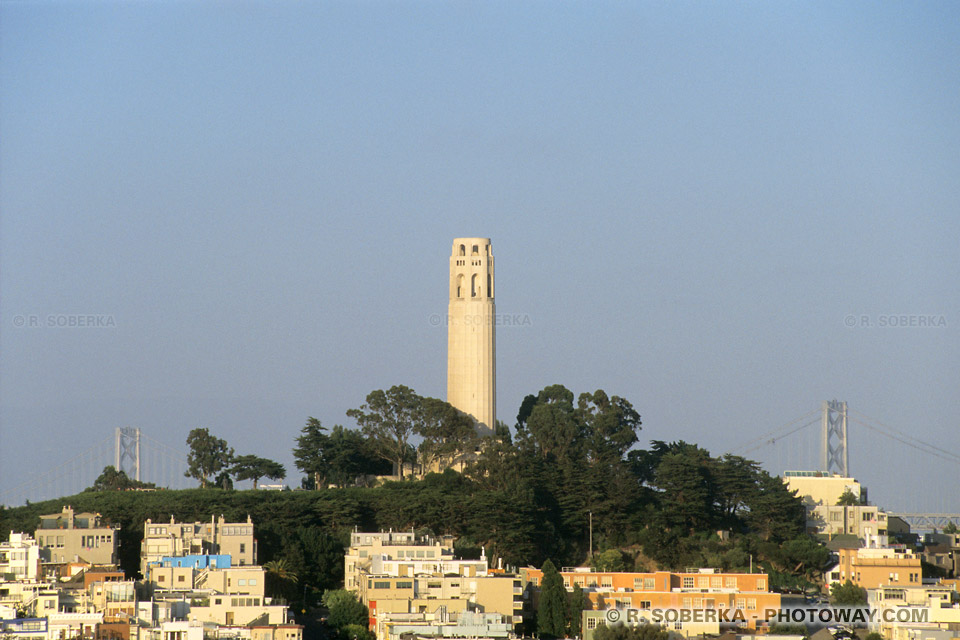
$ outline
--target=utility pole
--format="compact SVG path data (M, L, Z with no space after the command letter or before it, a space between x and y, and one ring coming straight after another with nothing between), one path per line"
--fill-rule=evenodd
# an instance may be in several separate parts
M593 551L592 553L593 546L592 543L592 511L589 512L589 554L588 561L592 560Z

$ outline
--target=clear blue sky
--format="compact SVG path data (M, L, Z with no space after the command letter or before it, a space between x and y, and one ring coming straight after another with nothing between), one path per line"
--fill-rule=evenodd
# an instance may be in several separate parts
M511 425L523 396L558 382L578 393L599 388L629 398L644 417L643 439L690 440L721 454L837 398L887 426L960 455L960 5L953 2L0 2L0 488L10 488L131 424L178 449L191 428L205 426L238 449L282 460L297 483L290 450L308 414L332 427L371 390L403 383L426 395L445 396L446 334L429 317L446 311L448 255L455 236L490 236L496 258L498 311L530 322L498 331L498 417ZM881 507L960 512L960 464L934 460L852 424L852 469ZM49 328L48 318L93 313L113 327ZM890 315L933 318L936 327L879 327ZM776 473L784 454L754 451Z

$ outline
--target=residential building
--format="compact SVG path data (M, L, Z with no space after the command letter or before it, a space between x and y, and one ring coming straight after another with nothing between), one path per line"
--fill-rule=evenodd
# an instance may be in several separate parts
M230 555L235 566L256 565L257 553L253 522L249 516L245 522L234 523L225 521L222 515L215 520L212 516L210 522L177 523L173 517L166 523L155 523L148 519L144 525L144 536L141 548L141 575L146 575L149 564L159 562L166 557L176 557L210 555Z
M658 622L672 635L676 634L687 638L716 636L720 635L720 624L718 619L712 619L708 621L686 621ZM583 640L592 640L598 628L607 624L607 611L593 610L586 610L581 613L582 636ZM655 619L650 611L638 611L636 619L627 620L625 615L622 623L628 626L638 626L644 624L652 623Z
M803 501L807 515L806 528L809 533L831 536L845 534L854 535L862 539L869 533L886 536L888 532L887 514L877 507L870 505L867 500L867 490L855 478L816 471L786 471L783 480L789 489L795 491ZM853 505L838 505L837 503L846 492L852 494L858 503Z
M0 542L0 581L36 581L41 574L40 551L39 543L28 534L11 532L6 542Z
M764 611L779 609L781 602L779 593L770 592L767 573L723 573L710 568L684 572L598 572L585 567L563 568L560 574L568 591L579 585L595 610L620 609L635 609L648 612L654 609L739 610L747 626L755 628L757 622L764 620ZM539 587L542 579L542 570L527 567L524 572L532 584Z
M449 537L439 540L428 536L418 537L412 532L355 532L351 533L350 546L345 553L344 560L345 576L344 583L346 589L356 593L360 591L360 574L411 575L430 573L458 573L471 572L476 575L486 573L488 567L485 559L478 561L457 560L453 553L453 539Z
M828 584L843 584L848 580L862 588L873 589L884 586L920 586L922 582L921 557L910 551L903 545L889 545L885 543L886 537L867 534L865 546L857 548L838 548L838 563L826 572Z
M302 640L303 630L303 626L294 624L281 624L279 625L254 625L250 627L251 635L251 640Z
M445 607L441 606L432 612L412 613L394 613L381 615L375 630L376 636L382 640L401 640L412 637L417 638L445 638L502 639L515 637L513 626L502 615L495 613L482 613L469 611L449 612Z
M785 471L783 481L791 491L796 491L798 496L802 498L805 505L813 506L836 505L842 495L847 492L852 493L859 503L867 503L867 491L855 478L818 471Z
M191 566L183 566L151 565L148 576L144 582L148 593L154 594L158 591L180 592L189 591L203 591L226 595L250 595L263 597L266 571L262 566L254 566L198 569Z
M947 640L960 636L960 607L954 601L955 593L950 585L926 585L922 586L885 586L874 589L868 589L868 604L874 610L895 609L902 607L920 608L926 615L926 621L899 622L893 617L879 614L870 629L880 633L885 637L895 640L924 640L945 638Z
M74 561L83 561L96 565L115 565L117 561L117 528L104 524L99 513L75 513L71 506L65 506L60 513L40 516L40 525L35 534L35 538L40 547L41 563L59 566Z
M524 604L522 582L518 576L507 575L466 576L437 574L398 577L383 575L366 575L361 582L360 599L370 610L370 626L375 629L384 614L410 613L431 614L442 608L444 612L452 615L465 612L494 613L501 615L505 623L515 626L522 622Z

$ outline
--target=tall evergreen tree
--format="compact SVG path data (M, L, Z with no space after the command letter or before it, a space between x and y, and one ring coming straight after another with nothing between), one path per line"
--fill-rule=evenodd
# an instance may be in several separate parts
M548 558L542 568L543 576L540 588L540 597L537 615L537 626L539 634L546 638L557 638L564 637L567 624L567 596L562 578L553 563Z
M575 584L569 598L569 610L570 614L569 629L569 637L579 638L582 634L582 611L591 609L591 605L589 600L579 584Z

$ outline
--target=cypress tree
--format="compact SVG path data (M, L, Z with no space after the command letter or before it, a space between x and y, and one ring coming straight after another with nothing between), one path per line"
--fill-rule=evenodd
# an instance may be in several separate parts
M537 613L537 626L539 634L545 638L558 638L563 637L565 633L567 617L566 606L567 597L562 578L553 563L548 558L542 567L543 577L541 584L539 605Z

